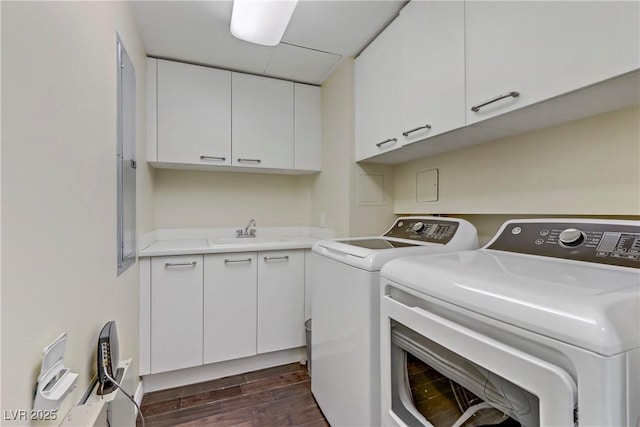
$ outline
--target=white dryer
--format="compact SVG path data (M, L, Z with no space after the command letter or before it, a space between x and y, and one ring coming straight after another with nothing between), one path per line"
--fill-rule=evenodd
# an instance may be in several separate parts
M402 217L397 219L391 228L381 236L319 241L313 246L311 299L312 337L311 390L329 423L334 426L380 426L380 371L379 356L380 294L379 271L385 263L397 257L458 251L478 247L476 228L467 221L453 218L429 217Z
M622 221L561 219L509 220L485 247L479 250L424 257L412 257L391 261L381 270L381 367L383 424L397 426L480 425L477 420L484 417L486 424L504 423L510 426L640 426L640 221ZM424 405L425 398L438 403L438 411L431 410L437 405Z

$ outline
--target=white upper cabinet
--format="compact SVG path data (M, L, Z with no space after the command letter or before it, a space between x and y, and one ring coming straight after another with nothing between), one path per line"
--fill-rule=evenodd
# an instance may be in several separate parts
M290 169L294 168L294 84L290 82L244 74L232 73L232 105L233 165L245 167Z
M467 1L466 6L466 49L467 95L466 107L467 123L473 123L529 105L638 69L640 62L639 1L623 1L495 1L485 2Z
M322 136L321 125L321 91L320 87L295 83L294 88L294 168L298 170L321 171L321 140Z
M399 90L400 80L400 47L402 43L402 32L397 20L389 25L367 48L355 61L355 112L356 160L365 159L395 148L399 147L398 131L400 127L398 113L400 106Z
M155 167L268 173L305 174L319 172L321 168L321 99L319 87L171 61L147 58L147 161Z
M398 16L356 60L355 83L356 127L356 159L380 163L399 163L622 108L640 104L640 1L422 1L414 0L407 4Z
M227 165L231 165L231 72L227 71L163 60L157 60L157 161L173 163Z
M403 35L401 49L402 56L401 79L402 115L400 120L402 145L440 134L465 125L465 115L462 107L465 99L464 50L464 3L460 1L441 2L425 1L413 1L406 6L398 18Z
M392 22L356 60L355 82L356 116L356 160L363 160L465 125L464 100L464 3L459 1L441 2L413 1L404 8L398 18Z

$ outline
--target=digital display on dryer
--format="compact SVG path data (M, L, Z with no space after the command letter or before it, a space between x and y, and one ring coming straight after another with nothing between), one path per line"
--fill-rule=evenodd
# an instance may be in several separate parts
M620 254L628 254L633 255L640 254L640 234L621 233L605 232L601 241L596 250L599 252L606 252Z

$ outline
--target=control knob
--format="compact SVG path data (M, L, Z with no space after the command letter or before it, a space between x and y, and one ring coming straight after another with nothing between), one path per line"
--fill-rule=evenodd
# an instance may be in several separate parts
M569 228L562 231L559 236L559 241L563 246L570 247L575 247L579 245L584 242L585 238L584 233L577 229L573 228Z
M419 233L425 230L426 228L425 224L422 222L416 222L413 227L413 231L417 233Z

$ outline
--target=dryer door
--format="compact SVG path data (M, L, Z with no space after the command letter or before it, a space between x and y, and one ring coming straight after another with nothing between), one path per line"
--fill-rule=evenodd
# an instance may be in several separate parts
M382 317L381 354L383 422L387 425L460 426L466 422L473 416L483 416L493 420L483 424L493 424L509 416L515 424L524 426L555 425L571 426L575 424L574 413L577 399L576 384L568 373L554 365L416 306L395 300L388 294L382 297L381 313ZM418 401L431 396L416 396L416 387L411 384L407 367L412 367L413 374L419 365L426 365L434 376L446 380L444 394L449 393L458 407L459 415L443 420L437 419L419 408ZM427 387L419 387L420 390L435 390L438 386L433 382ZM466 405L461 400L468 400Z

